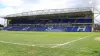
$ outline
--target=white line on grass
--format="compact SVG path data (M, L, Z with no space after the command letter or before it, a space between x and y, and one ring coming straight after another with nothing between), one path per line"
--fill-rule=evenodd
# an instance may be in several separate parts
M18 43L8 42L4 41L0 41L2 43L13 44L21 45L30 46L36 46L34 45L24 44Z
M43 46L41 45L60 45L58 44L34 44L30 45L32 44L28 44L16 43L12 42L0 41L0 43L4 43L11 44L21 45L28 46L34 46L45 47Z
M74 40L61 44L54 46L50 47L53 48L54 48L62 46L67 45L74 42L85 39L86 38L94 36L95 35L90 35L88 36L87 36Z
M27 44L17 43L4 41L0 41L2 43L14 44L18 45L31 46L35 46L44 47L44 45L57 45L55 46L50 47L53 48L59 47L65 45L67 45L74 42L84 39L88 37L95 36L93 35L90 36L85 36L85 37L74 40L61 44Z

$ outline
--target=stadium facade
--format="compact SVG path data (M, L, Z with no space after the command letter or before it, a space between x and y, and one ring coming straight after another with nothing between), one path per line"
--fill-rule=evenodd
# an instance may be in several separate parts
M94 16L93 12L91 8L68 8L70 9L66 8L64 9L57 9L41 10L33 11L20 13L8 15L5 17L3 18L7 19L7 27L4 27L4 30L13 31L49 31L64 32L91 32L93 31L94 21Z

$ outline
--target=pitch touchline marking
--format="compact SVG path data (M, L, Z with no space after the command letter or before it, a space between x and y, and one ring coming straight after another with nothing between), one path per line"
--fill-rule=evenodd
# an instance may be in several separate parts
M19 43L15 43L3 41L0 41L2 43L14 44L20 45L31 46L35 46L35 45L23 44Z
M45 45L55 45L57 46L53 46L50 48L55 48L61 46L69 44L74 42L77 41L84 39L88 37L89 37L91 36L86 36L82 38L81 38L71 41L61 44L35 44L31 45L33 44L28 44L16 43L12 42L0 41L2 43L14 44L27 46L32 46ZM38 46L41 47L45 47L43 46ZM93 36L95 35L90 35Z
M4 41L0 41L2 43L14 44L27 46L34 46L45 47L43 46L38 46L41 45L60 45L58 44L36 44L30 45L32 44L26 44L18 43L8 42Z
M88 35L90 36L85 36L85 37L74 40L61 44L54 46L50 47L53 48L54 48L62 46L67 45L74 42L81 40L82 40L89 37L93 36L95 35Z

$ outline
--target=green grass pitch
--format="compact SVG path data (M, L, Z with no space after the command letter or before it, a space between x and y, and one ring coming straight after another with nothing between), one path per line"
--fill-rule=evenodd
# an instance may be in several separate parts
M0 56L100 56L100 34L99 32L95 33L97 32L34 32L18 31L0 31Z

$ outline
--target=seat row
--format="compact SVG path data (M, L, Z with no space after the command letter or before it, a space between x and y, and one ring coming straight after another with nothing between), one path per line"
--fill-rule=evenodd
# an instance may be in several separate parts
M39 27L31 26L8 26L3 28L5 29L3 30L14 31L59 31L72 32L91 32L91 26L77 26L63 27L49 27L37 26Z

